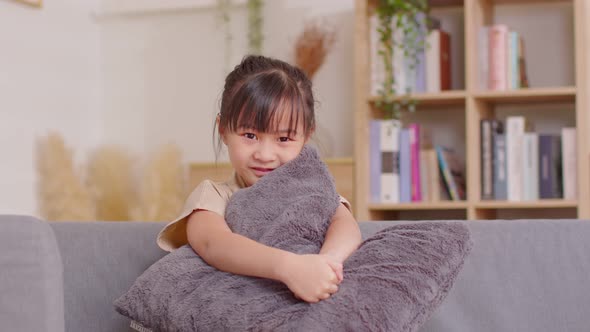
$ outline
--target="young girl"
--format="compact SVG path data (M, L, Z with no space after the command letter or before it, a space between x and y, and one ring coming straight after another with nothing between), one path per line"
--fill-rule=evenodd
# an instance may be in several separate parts
M170 251L188 243L199 256L210 265L220 270L236 274L273 279L283 282L299 298L308 302L318 302L334 294L343 278L343 263L362 241L357 223L349 210L349 203L343 198L332 219L319 254L300 255L264 245L231 231L224 219L225 208L232 194L238 190L252 185L268 173L297 157L315 130L314 98L310 81L301 70L282 61L261 56L248 56L227 76L221 102L221 109L216 120L216 127L219 135L218 150L222 140L227 149L235 173L228 182L218 183L207 180L201 183L190 195L180 216L165 227L158 236L157 242L162 249Z

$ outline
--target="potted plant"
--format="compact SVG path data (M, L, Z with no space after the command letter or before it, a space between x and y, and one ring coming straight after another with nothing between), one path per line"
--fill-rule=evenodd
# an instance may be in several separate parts
M383 111L387 118L399 119L403 110L415 111L416 102L410 98L396 98L401 95L407 95L408 91L397 91L393 65L394 52L402 52L411 70L417 66L419 53L424 51L426 40L424 28L429 9L428 0L378 0L375 9L378 19L377 33L379 37L380 49L378 53L379 59L383 64L385 75L382 86L379 90L380 99L376 102L376 106Z

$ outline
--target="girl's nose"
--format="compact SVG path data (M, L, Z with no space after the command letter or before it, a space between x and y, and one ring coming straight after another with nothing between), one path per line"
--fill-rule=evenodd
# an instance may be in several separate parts
M276 153L275 155L274 149L271 145L271 144L261 142L256 150L254 154L254 158L262 162L273 162L276 157Z

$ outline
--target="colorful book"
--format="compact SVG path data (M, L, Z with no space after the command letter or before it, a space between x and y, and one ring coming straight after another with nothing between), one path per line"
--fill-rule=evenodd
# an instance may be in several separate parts
M498 24L490 27L489 32L489 67L488 77L489 79L488 88L495 91L502 90L506 90L508 85L506 75L508 66L507 63L508 59L507 52L507 42L508 28L506 25Z
M416 123L412 123L407 126L410 132L410 145L411 167L411 201L416 202L422 201L421 187L420 168L420 148L421 144L420 140L421 136L421 126Z
M380 187L380 202L393 203L399 203L399 171L398 162L399 130L401 126L400 122L397 120L380 120L380 142L381 164Z
M493 162L494 172L493 176L494 186L494 200L507 200L507 175L506 166L507 168L506 159L506 140L505 135L503 130L503 126L500 126L498 130L494 133L493 138L493 147L494 151Z
M438 161L443 179L451 200L456 201L465 199L465 174L464 169L455 153L452 149L447 148L440 146L436 147Z
M375 203L380 202L381 188L381 166L380 135L380 120L371 120L369 124L369 156L370 160L369 164L370 192L370 200Z
M481 156L480 160L481 184L481 200L489 200L494 199L493 184L493 154L492 131L492 119L484 119L480 121L480 148Z
M410 140L410 130L406 128L400 131L399 150L400 185L400 203L407 203L411 202L411 163Z

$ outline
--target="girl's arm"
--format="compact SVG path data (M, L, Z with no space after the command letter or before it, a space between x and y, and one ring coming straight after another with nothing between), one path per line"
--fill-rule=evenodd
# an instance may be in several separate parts
M331 223L327 231L324 242L320 251L320 254L325 254L332 257L342 264L358 247L362 241L361 234L358 224L348 209L342 204L340 204L332 218Z
M216 213L205 210L197 210L190 215L187 225L187 234L188 242L198 255L210 265L220 270L236 274L272 279L280 281L286 284L296 296L308 302L316 302L325 298L337 291L338 277L334 271L334 261L320 255L299 255L286 251L264 245L241 235L233 233L223 218Z

